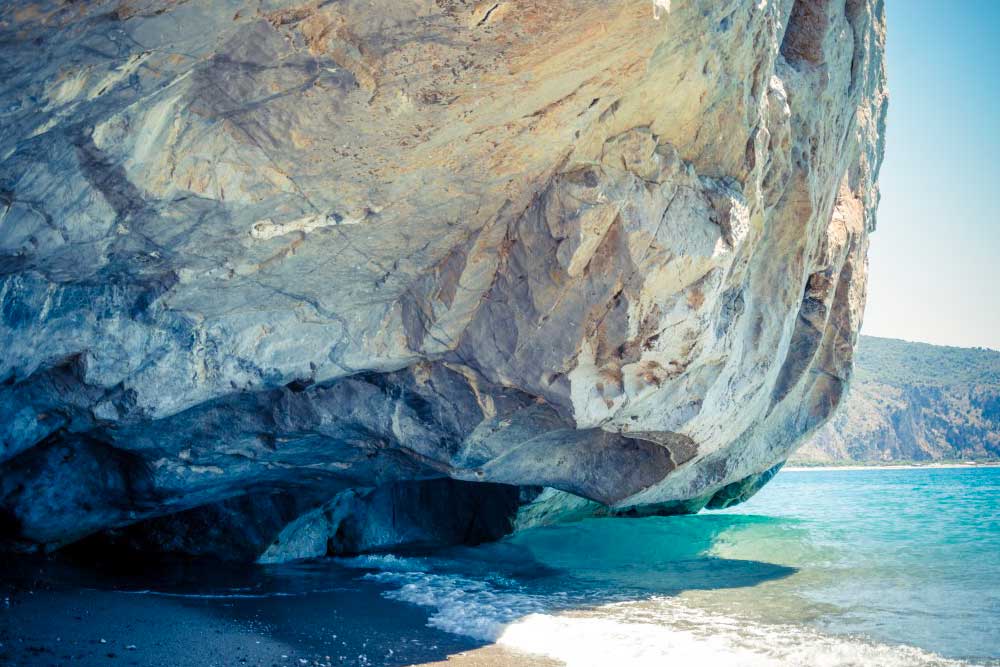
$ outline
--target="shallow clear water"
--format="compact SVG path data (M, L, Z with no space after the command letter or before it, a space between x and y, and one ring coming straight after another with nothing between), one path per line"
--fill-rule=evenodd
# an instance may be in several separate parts
M732 510L682 517L618 520L601 519L523 532L503 542L421 558L380 556L341 560L339 566L358 569L360 579L383 586L383 596L424 607L431 626L453 633L559 659L571 665L648 664L807 665L923 665L1000 664L1000 468L965 469L792 471L781 473L751 501Z

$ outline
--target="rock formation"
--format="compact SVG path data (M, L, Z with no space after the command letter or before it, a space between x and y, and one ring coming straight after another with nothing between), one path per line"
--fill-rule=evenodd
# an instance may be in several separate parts
M509 515L511 484L530 496L572 494L614 513L687 511L740 500L832 413L847 384L864 302L866 240L874 225L886 106L883 0L344 0L332 1L105 0L92 2L9 3L0 10L0 522L9 545L52 548L92 535L175 535L209 521L273 525L258 550L305 506L384 508L403 498L426 536L453 522L445 510L474 495L478 506ZM399 484L426 485L426 492L381 492L391 500L344 503L346 495ZM363 535L367 518L354 516L354 548L391 545Z

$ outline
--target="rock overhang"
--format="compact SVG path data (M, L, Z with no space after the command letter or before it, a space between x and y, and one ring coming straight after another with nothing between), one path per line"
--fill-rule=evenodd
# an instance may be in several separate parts
M653 16L648 1L395 2L335 3L106 3L71 10L55 3L4 13L10 84L0 90L9 129L0 140L0 304L3 507L21 540L59 545L86 533L260 493L323 489L330 497L347 489L440 478L558 488L622 510L704 499L773 468L835 409L847 381L863 307L867 234L873 228L885 107L884 18L877 2L686 2ZM16 45L30 43L48 55L42 66ZM75 492L54 493L62 478Z

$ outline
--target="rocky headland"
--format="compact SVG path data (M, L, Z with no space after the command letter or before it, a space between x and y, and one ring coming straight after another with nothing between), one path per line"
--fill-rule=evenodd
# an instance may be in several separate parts
M855 376L850 389L834 417L794 454L790 462L803 464L902 463L928 464L943 461L1000 461L1000 352L987 349L946 347L891 339L862 336L857 350Z

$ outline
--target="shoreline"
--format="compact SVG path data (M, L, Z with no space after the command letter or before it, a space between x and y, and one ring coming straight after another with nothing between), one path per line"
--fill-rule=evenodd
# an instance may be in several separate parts
M782 468L781 472L831 471L840 470L908 470L931 469L969 469L996 468L1000 467L1000 462L971 462L969 463L939 463L917 464L894 464L890 463L869 465L863 464L849 464L787 465Z

